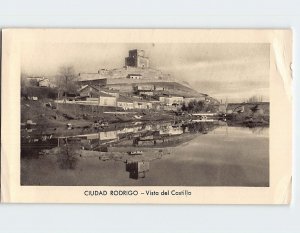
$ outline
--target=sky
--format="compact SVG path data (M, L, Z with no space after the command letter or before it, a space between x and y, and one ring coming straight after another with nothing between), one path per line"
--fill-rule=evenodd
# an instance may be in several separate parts
M211 96L220 100L235 101L243 101L252 96L262 96L265 101L269 100L269 77L270 57L269 44L236 43L232 44L226 43L207 43L189 44L185 43L151 44L140 43L130 44L104 43L100 44L76 43L70 43L66 44L60 43L54 44L36 43L34 44L23 44L22 49L21 62L22 72L28 75L37 76L50 76L58 74L58 71L61 66L73 66L76 72L86 72L95 73L100 69L111 69L123 67L125 58L128 54L128 50L133 49L143 49L150 60L150 67L161 70L172 75L175 79L187 81L193 89Z

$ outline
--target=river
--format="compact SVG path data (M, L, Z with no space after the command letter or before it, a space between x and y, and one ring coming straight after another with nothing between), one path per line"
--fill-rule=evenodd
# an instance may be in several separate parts
M80 134L68 138L68 146L72 148L75 144L76 150L68 150L69 157L62 157L59 149L64 147L64 140L57 137L40 140L31 138L29 142L23 140L22 145L21 168L21 185L32 185L99 186L233 186L264 187L269 186L269 131L267 127L259 128L231 127L225 124L213 123L207 123L194 123L175 125L168 123L157 125L139 125L113 131L108 131L85 134Z

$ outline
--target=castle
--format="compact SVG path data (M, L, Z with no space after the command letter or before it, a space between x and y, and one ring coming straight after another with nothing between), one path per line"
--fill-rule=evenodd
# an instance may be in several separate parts
M133 50L129 50L128 55L125 59L125 64L122 68L108 69L101 69L96 73L79 73L78 82L81 86L88 85L94 85L98 87L104 87L126 93L133 93L137 92L140 94L149 94L149 92L158 91L163 91L166 93L176 94L182 96L196 96L203 95L192 89L187 82L177 80L169 74L149 66L149 58L145 56L145 50L134 49ZM140 88L151 87L151 90L140 89L138 90L134 89L138 86Z
M128 67L146 68L149 68L149 58L145 56L145 51L143 50L133 49L135 50L129 50L129 56L125 58L125 66Z

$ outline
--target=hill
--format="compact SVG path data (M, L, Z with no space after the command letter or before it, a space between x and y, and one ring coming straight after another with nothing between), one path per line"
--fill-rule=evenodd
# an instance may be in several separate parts
M184 81L177 80L170 75L156 69L150 68L126 67L121 68L109 70L104 69L100 70L96 73L79 73L79 81L85 81L106 80L106 85L110 88L118 90L122 92L132 92L135 85L140 84L149 84L157 86L155 87L160 87L164 89L164 93L176 95L180 95L186 97L200 97L207 96L206 94L200 93L191 87L188 82Z
M107 84L108 87L112 89L119 90L122 92L133 92L133 87L138 84L153 85L164 89L163 93L167 94L183 96L184 97L204 97L208 95L201 93L200 93L189 87L176 82L171 82L158 81L154 82L143 82L125 83Z

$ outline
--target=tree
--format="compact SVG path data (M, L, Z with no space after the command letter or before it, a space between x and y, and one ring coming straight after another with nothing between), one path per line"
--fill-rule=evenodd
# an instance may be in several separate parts
M181 111L196 112L204 111L205 107L205 103L202 101L193 100L191 101L186 105L187 104L183 104L181 109L183 110Z
M247 100L248 103L252 103L261 102L263 101L263 96L255 96L255 95L251 97Z
M59 90L63 92L75 93L78 89L78 83L77 85L78 77L75 73L74 67L72 66L61 66L59 69L59 74L57 78L57 85Z

